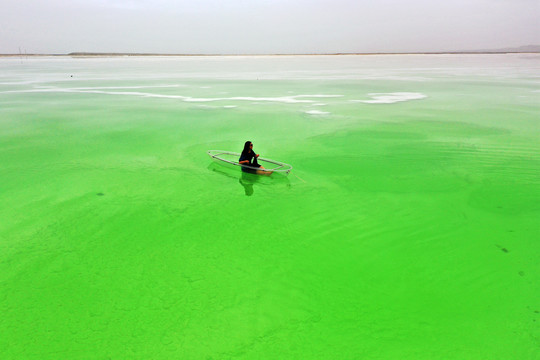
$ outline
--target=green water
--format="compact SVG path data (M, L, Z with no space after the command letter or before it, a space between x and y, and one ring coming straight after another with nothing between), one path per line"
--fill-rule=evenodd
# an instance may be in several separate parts
M458 56L223 57L78 59L60 58L0 59L0 347L3 359L535 359L540 356L540 266L540 57L536 55L466 55ZM295 170L287 177L242 177L242 173L214 164L205 152L213 148L239 152L247 139L262 156L292 164Z

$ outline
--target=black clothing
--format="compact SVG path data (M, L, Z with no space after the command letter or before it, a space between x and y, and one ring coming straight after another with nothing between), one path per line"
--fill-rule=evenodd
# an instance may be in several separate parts
M239 162L247 160L249 161L249 164L241 164L242 165L242 171L249 172L254 172L257 170L246 168L245 166L248 166L257 168L261 166L257 162L257 158L255 153L252 149L248 152L242 152L242 153L239 159Z
M242 164L245 165L250 165L248 166L258 165L257 160L255 152L251 151L249 152L243 152L240 157L239 160L239 162L247 160L249 161L249 164Z

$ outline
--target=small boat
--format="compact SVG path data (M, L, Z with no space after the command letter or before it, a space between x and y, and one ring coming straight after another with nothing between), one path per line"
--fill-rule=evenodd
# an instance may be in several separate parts
M239 164L238 160L241 154L240 153L218 150L210 150L206 152L213 159L217 161L221 164L227 164L240 167L245 169L249 172L254 172L258 170L266 172L275 173L287 176L292 169L291 165L273 160L259 157L256 161L265 169L262 169L255 167Z

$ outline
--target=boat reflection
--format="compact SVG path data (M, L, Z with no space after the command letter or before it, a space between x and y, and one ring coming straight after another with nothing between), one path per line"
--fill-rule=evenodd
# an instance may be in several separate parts
M254 193L254 184L266 186L273 185L284 185L288 187L290 186L290 182L288 178L280 174L275 173L269 176L253 174L241 171L238 167L234 167L224 166L215 162L211 162L207 169L233 179L237 180L244 190L245 196L252 196Z
M245 195L249 196L253 195L254 191L253 186L258 180L258 177L260 177L260 175L256 175L240 171L241 175L241 176L239 180L239 183L244 187Z

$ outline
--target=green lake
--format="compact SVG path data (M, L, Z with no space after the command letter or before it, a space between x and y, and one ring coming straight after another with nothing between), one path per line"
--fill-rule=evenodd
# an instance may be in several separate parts
M452 55L145 57L82 58L58 57L0 58L0 347L3 359L408 359L539 359L540 349L540 54ZM213 149L240 152L246 140L252 141L257 154L293 165L290 176L243 176L240 170L215 163L205 152Z

